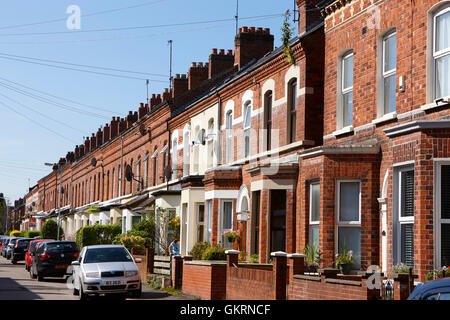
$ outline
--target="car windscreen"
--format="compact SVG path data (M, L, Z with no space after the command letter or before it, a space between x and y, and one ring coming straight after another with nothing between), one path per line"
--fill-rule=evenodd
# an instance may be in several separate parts
M19 241L18 242L18 247L21 248L28 248L29 244L32 240L21 240Z
M15 244L17 240L18 239L11 239L9 243L10 244L15 245Z
M47 251L78 251L78 249L76 243L66 242L61 242L55 243L57 242L53 243L47 243Z
M94 263L115 262L132 262L133 260L130 254L122 247L116 248L96 248L88 249L85 254L84 263Z

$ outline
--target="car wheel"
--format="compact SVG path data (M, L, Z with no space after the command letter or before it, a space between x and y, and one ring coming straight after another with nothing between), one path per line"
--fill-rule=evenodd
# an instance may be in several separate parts
M39 273L38 271L37 277L38 281L43 281L44 279L44 277L43 276L39 274Z
M85 293L84 292L81 284L80 282L79 296L79 300L82 301L87 301L88 299L88 295Z
M134 298L140 298L142 294L142 284L141 282L140 287L138 290L131 291L131 296Z
M76 289L75 286L75 281L76 280L72 279L73 292L73 296L74 295L76 296L80 294L80 293L79 289Z
M11 263L13 264L17 264L17 261L15 259L11 259Z

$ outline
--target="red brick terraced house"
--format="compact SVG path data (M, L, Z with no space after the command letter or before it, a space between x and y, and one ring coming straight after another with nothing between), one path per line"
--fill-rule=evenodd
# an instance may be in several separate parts
M450 135L449 108L450 82L450 1L340 1L329 2L321 12L325 19L324 133L322 146L300 152L300 172L297 211L298 226L297 230L299 246L316 241L323 253L324 264L330 264L345 245L346 250L353 250L356 262L353 268L365 270L369 265L380 265L384 272L390 272L392 264L403 263L413 268L420 281L424 281L426 273L435 268L450 265L450 209L446 200L450 194Z

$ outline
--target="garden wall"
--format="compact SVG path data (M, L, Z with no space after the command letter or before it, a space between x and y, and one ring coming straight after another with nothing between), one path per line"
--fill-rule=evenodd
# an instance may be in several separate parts
M183 261L182 282L182 292L205 299L210 300L226 300L226 272L227 270L225 261Z

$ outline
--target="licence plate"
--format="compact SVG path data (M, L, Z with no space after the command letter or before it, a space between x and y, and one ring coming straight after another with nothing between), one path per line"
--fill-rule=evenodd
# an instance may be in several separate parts
M103 284L108 285L120 285L121 283L121 281L104 281Z
M67 269L68 267L68 265L57 265L56 264L55 269Z

